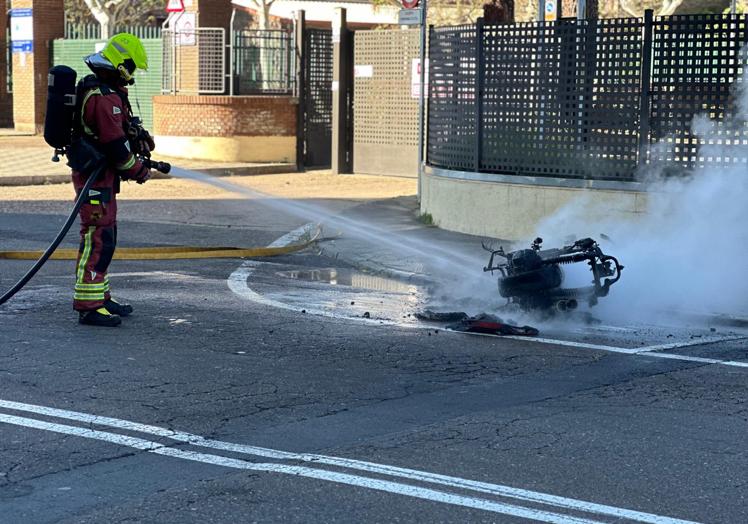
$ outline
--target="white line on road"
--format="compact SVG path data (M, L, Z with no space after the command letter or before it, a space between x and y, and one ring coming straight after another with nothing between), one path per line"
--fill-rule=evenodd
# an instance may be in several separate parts
M717 364L734 367L748 368L748 362L720 360L686 355L665 353L645 352L640 353L641 356L650 356L659 358L679 360L686 361L690 361L708 364Z
M708 344L713 344L719 342L727 342L732 341L747 340L748 336L735 336L730 335L726 336L706 337L697 338L687 341L655 345L639 348L636 353L646 353L656 351L661 351Z
M660 352L670 349L674 349L701 345L705 345L731 341L748 340L747 336L732 336L710 337L686 342L648 346L636 348L626 348L611 346L590 344L564 340L516 336L506 336L502 338L536 342L544 344L577 347L585 349L593 349L624 354L701 363L722 365L733 367L748 368L748 362L705 358L679 354Z
M1 408L76 421L87 424L111 427L123 430L144 433L166 438L196 446L280 460L291 460L333 466L434 484L541 504L578 511L610 516L654 524L682 524L688 522L667 517L574 499L502 485L488 483L393 466L330 456L304 453L300 454L266 448L207 439L197 435L115 418L97 416L78 412L5 400L0 400Z
M585 349L591 349L618 353L633 354L639 352L639 348L625 348L606 345L592 344L580 342L558 339L551 339L538 337L516 336L504 336L501 338L535 342L544 344L564 346L575 347Z
M22 417L0 414L0 422L13 425L108 442L160 455L236 469L293 475L344 484L453 505L508 515L543 522L558 524L603 524L598 521L478 498L465 496L386 480L365 477L321 469L272 463L253 463L221 456L171 448L153 441L80 427L58 424Z

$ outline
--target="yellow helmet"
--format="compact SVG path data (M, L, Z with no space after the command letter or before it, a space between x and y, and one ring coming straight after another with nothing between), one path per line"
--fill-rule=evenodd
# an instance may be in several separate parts
M136 69L147 71L148 67L147 55L144 47L140 39L129 33L118 33L110 38L101 53L114 67L126 82L130 83L133 79L133 75Z

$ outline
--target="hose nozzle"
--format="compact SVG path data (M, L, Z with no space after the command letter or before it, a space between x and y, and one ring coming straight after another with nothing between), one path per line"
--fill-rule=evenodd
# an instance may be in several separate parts
M167 174L169 173L172 167L170 163L153 160L149 158L142 158L143 163L147 168L156 170L162 173Z

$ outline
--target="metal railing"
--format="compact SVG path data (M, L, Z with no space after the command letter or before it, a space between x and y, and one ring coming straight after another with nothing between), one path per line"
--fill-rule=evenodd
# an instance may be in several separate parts
M233 71L234 93L238 95L255 94L293 94L295 82L295 46L293 32L285 30L244 30L234 32L233 47Z
M101 28L99 24L74 24L66 21L65 26L64 39L99 39L101 34ZM125 25L121 26L117 26L115 30L115 34L121 32L128 32L142 39L148 39L161 38L162 28L158 26L146 26Z
M162 38L163 50L162 92L174 94L224 94L226 90L226 83L227 47L225 43L225 28L198 28L193 30L180 32L164 29Z

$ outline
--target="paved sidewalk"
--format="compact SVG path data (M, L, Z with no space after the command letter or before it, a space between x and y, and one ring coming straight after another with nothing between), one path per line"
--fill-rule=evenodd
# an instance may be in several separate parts
M0 132L0 186L16 186L66 183L70 181L69 169L63 157L59 163L52 162L53 150L44 141L43 137L18 134L7 132ZM179 159L159 156L155 151L154 158L171 163L185 169L196 170L216 176L235 176L286 173L295 170L295 164L263 164L215 162ZM171 178L159 173L155 178Z
M355 266L407 279L432 279L436 273L443 273L445 267L454 270L462 269L467 273L480 273L489 256L480 246L484 238L444 230L424 223L419 219L419 208L415 195L395 198L368 202L347 210L340 219L333 218L324 225L324 236L333 239L320 244L323 253L334 258L342 259ZM352 228L352 234L337 236L339 231ZM504 241L505 247L510 245L509 241Z

